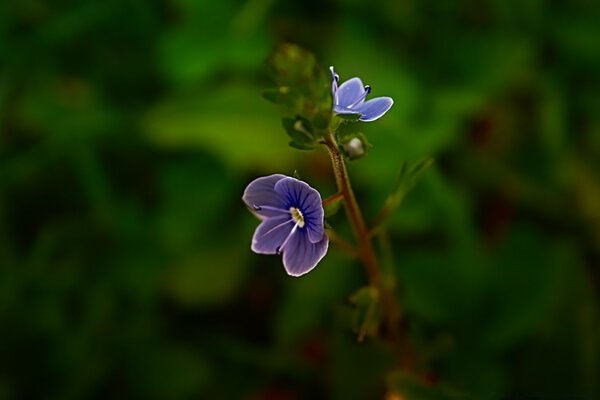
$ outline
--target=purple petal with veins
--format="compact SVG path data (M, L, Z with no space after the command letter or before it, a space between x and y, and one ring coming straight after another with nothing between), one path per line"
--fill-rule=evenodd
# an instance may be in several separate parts
M391 108L393 104L393 100L389 97L378 97L367 101L354 108L361 114L360 121L368 122L376 120L382 116Z
M308 237L310 241L314 243L320 241L324 233L324 225L323 221L324 215L324 211L320 194L306 183L294 178L288 177L277 182L274 190L283 196L288 196L290 207L296 207L300 209L305 223L305 227L308 231Z
M356 114L360 116L359 120L366 122L374 121L384 115L393 106L393 100L389 97L379 97L366 101L366 98L371 91L370 85L364 86L360 78L355 77L348 80L339 85L339 77L335 72L333 67L329 67L332 73L333 112L337 114L349 115Z
M294 226L294 221L290 218L268 218L263 221L255 231L252 241L251 249L256 253L261 254L277 254L283 242L289 235Z
M356 103L364 99L366 95L366 91L360 78L356 77L346 81L340 85L337 92L338 98L338 102L336 105L341 107L350 108Z
M284 267L289 275L296 276L301 276L311 271L325 255L328 249L329 241L327 235L323 235L323 238L318 243L312 243L307 239L307 235L305 231L301 231L294 235L289 241L284 249L283 258Z
M326 253L328 246L328 238L324 230L324 212L320 194L306 183L297 179L278 174L256 179L248 185L244 193L243 200L249 207L262 221L255 231L252 241L251 249L255 252L261 254L283 254L284 267L291 276L299 276L313 269Z
M286 205L285 198L274 190L275 184L280 180L287 177L281 174L274 174L264 177L258 178L251 182L245 189L242 199L251 210L262 219L275 216L288 212Z

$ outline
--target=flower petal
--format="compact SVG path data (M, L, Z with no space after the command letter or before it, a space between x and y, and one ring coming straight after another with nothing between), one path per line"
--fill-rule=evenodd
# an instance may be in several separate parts
M291 231L294 226L293 220L291 218L268 218L262 221L255 231L252 240L251 250L259 254L277 254L279 248L283 243Z
M277 182L275 186L275 191L286 198L288 207L295 207L300 210L304 218L305 223L304 227L299 229L301 231L308 231L308 238L313 243L319 242L322 238L324 234L324 221L323 223L324 213L321 197L318 191L311 187L307 183L291 177L287 177Z
M360 115L360 113L354 109L352 108L347 108L343 106L337 105L335 105L333 111L337 114L345 114L350 115L354 114L356 115Z
M336 105L343 108L347 108L357 102L360 98L365 96L366 91L360 78L355 77L346 81L340 85L337 91L337 103L334 103L334 108Z
M274 174L269 176L257 178L248 185L245 190L242 199L253 212L262 219L280 215L289 211L284 198L278 193L274 189L275 184L282 179L287 177L281 174ZM269 209L260 209L261 206L269 207Z
M376 120L382 116L392 107L393 103L393 99L389 97L378 97L367 101L355 107L353 109L361 114L360 120L364 122L368 122Z
M308 235L306 230L299 230L292 235L283 252L283 261L284 267L287 273L292 276L300 276L307 273L313 269L324 256L328 249L329 241L328 237L325 233L318 243L311 243L308 239Z

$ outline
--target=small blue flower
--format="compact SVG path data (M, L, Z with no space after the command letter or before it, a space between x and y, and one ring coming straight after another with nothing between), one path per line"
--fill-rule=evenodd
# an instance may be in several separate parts
M338 88L339 76L335 73L333 65L330 69L332 76L333 110L336 114L356 114L360 115L359 120L366 122L377 120L387 112L393 106L393 99L389 97L378 97L365 101L366 97L370 93L371 89L369 85L363 85L361 79L357 77L352 78L344 82Z
M328 249L329 241L324 229L324 213L320 193L304 182L294 178L279 174L269 176L258 178L251 182L244 191L243 200L250 209L262 221L255 231L252 241L251 250L259 254L283 254L283 262L286 272L292 276L299 276L310 272L324 256Z

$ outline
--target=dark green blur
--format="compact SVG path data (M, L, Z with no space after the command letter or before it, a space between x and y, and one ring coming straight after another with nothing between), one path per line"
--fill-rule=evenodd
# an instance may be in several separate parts
M447 387L456 399L600 399L600 22L600 3L591 0L383 1L184 0L158 1L127 0L81 1L6 0L0 2L0 399L365 399L432 400L435 387ZM388 348L376 340L356 341L348 297L367 282L363 267L334 245L315 270L303 278L286 277L279 257L254 255L249 248L256 221L240 200L245 185L260 175L296 172L325 196L336 192L328 158L322 148L309 152L290 148L278 108L260 96L271 86L263 62L281 42L296 42L314 53L324 69L333 64L343 81L357 75L373 87L372 96L392 96L396 105L379 121L364 125L363 132L373 146L367 157L349 165L358 198L369 221L375 217L395 184L403 163L435 158L389 222L384 240L376 241L387 266L394 269L400 284L399 300L409 320L405 328L427 373L414 395L392 396L398 372ZM329 222L350 240L342 212Z

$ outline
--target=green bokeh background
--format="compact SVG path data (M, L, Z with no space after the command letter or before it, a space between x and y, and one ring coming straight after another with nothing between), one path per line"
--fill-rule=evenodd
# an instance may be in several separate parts
M264 60L278 43L291 40L313 51L325 67L335 65L343 80L358 75L373 87L373 94L393 96L396 104L384 118L363 128L374 148L364 160L351 163L350 170L360 203L369 219L375 215L395 181L402 163L433 156L436 160L391 219L389 229L402 305L410 319L406 329L418 353L429 364L429 381L452 387L461 399L600 399L600 331L598 294L600 250L600 3L593 1L498 0L439 2L381 0L295 1L260 0L80 1L9 0L0 2L0 398L299 399L382 399L393 361L387 348L373 339L358 345L351 329L350 294L367 282L362 267L334 246L313 273L298 279L286 277L279 258L255 255L248 249L256 221L240 201L243 188L255 177L272 173L299 174L325 196L336 191L325 151L303 152L290 148L276 107L261 99L260 92L271 85L263 73ZM342 215L330 222L343 226Z

